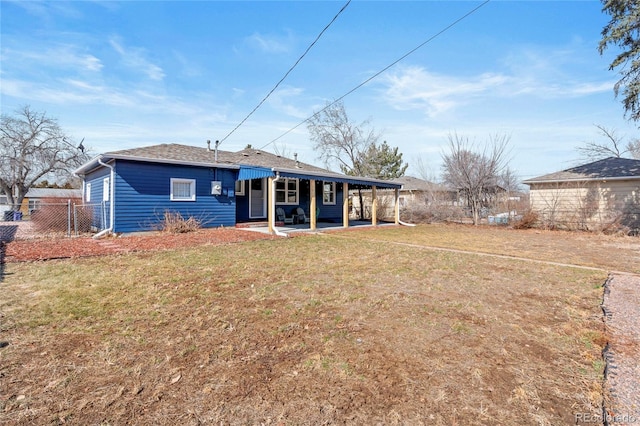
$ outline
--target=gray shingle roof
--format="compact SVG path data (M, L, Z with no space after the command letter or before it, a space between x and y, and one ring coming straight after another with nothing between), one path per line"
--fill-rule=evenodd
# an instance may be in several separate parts
M582 165L561 171L552 173L524 181L525 184L535 183L588 180L614 179L640 179L640 160L636 160L623 158L610 157L605 159Z
M379 185L383 187L399 187L397 183L364 177L348 176L308 164L256 149L249 148L236 152L217 150L217 163L215 150L206 148L176 144L160 144L145 147L108 152L93 159L73 172L78 175L83 175L96 168L100 167L100 161L109 161L115 159L132 160L211 167L225 167L238 170L241 166L253 166L271 169L290 176L294 175L303 177L324 178L331 180L368 185Z
M121 158L137 158L162 161L166 160L179 162L218 165L222 164L231 165L247 165L272 168L298 169L302 170L329 173L328 170L260 150L249 148L236 152L218 150L218 161L215 160L215 150L206 148L176 144L162 144L151 146L105 153L106 157Z
M49 188L30 188L24 197L29 198L63 198L61 199L82 198L82 190L80 189Z
M449 190L446 186L436 183L414 177L410 176L405 176L393 179L392 178L392 182L399 183L403 185L402 189L409 191L440 191L444 192Z

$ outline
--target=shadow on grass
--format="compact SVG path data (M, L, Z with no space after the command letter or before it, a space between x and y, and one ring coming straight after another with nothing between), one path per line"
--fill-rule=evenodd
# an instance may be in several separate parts
M4 282L5 272L5 268L6 264L5 260L6 254L6 247L8 243L14 240L16 234L18 229L18 225L0 225L0 283ZM4 341L0 341L0 349L8 346L10 342Z
M14 240L18 229L18 225L0 225L0 282L4 282L5 270L5 265L6 247L8 243Z

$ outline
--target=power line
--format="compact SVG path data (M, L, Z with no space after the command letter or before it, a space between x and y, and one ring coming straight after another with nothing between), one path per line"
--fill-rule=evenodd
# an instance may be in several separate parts
M333 23L338 17L346 8L350 4L351 0L348 0L340 10L318 35L315 39L298 59L294 64L277 83L270 91L250 113L232 130L225 137L220 140L220 143L223 142L232 134L260 107L288 76L298 64L306 55L310 50L316 43L324 33Z
M327 105L323 108L284 133L269 142L259 149L263 149L280 139L310 120L312 118L319 113L324 111L340 101L366 84L421 48L456 25L460 22L474 13L491 1L492 0L485 0L484 2L468 12L414 48L393 62L347 92Z

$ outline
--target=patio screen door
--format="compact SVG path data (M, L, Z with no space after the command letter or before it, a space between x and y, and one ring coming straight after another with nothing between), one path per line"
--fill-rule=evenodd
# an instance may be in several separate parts
M267 185L265 181L267 180L263 178L261 179L254 179L250 180L250 195L249 199L250 209L250 218L262 218L266 217L266 203L267 199L266 194Z

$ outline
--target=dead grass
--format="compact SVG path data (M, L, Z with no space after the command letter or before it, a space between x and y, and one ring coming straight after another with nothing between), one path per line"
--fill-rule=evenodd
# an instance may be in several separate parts
M431 225L421 225L416 228L407 227L395 228L380 228L366 232L370 239L383 243L392 242L413 243L419 245L497 254L545 261L565 263L640 274L640 238L631 236L616 236L584 232L550 231L529 229L521 230L509 229L499 226L480 226L453 224L433 224ZM347 232L339 235L348 236L352 234Z
M8 264L0 301L0 340L10 343L0 351L0 424L190 424L207 423L252 424L506 424L573 424L575 412L600 414L602 370L600 351L604 343L600 307L605 272L593 271L390 244L393 240L486 250L524 246L526 251L517 255L547 258L547 247L536 249L538 234L493 233L491 242L447 226L414 228L410 234L403 228L204 247L161 252L25 264ZM610 248L610 259L600 259L603 266L620 262Z

